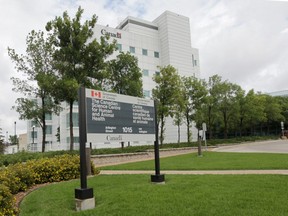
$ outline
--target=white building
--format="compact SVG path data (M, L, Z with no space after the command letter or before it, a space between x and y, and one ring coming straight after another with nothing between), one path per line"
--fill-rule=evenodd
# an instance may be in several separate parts
M184 76L200 76L199 61L199 55L197 49L192 48L191 41L189 18L181 15L166 11L158 17L152 22L132 17L128 17L124 20L115 28L100 25L96 25L94 29L94 37L97 39L106 34L110 34L110 40L117 40L118 51L113 54L112 58L116 57L120 51L129 52L138 58L138 66L142 69L143 77L143 92L146 98L152 97L152 89L156 86L152 79L153 75L159 71L159 66L163 67L170 64L178 70L179 75ZM48 123L47 145L46 150L69 149L69 107L63 104L64 109L59 116L52 116ZM177 132L177 127L173 125L173 120L169 118L166 122L165 141L167 143L177 142L178 135ZM75 148L77 148L79 142L78 129L78 106L75 104L73 112L74 124L74 134ZM36 127L34 134L34 140L33 151L41 151L41 140L42 136L40 128ZM119 143L93 143L94 148L120 147ZM33 143L33 129L31 121L28 125L28 142ZM181 141L187 141L186 126L184 123L181 127ZM58 143L55 135L59 126L61 139ZM144 144L139 141L131 143L131 145ZM195 140L197 131L192 131L193 137Z

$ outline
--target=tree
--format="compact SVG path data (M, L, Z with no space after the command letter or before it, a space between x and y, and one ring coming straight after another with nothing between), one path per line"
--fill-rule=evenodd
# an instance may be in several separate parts
M121 52L117 57L117 58L109 61L108 68L108 74L109 74L108 78L109 88L110 88L115 92L121 94L139 97L143 96L142 82L141 77L142 79L142 74L139 67L138 66L138 62L137 58L129 53L125 53Z
M207 85L205 81L200 79L198 79L195 77L183 77L182 79L184 87L184 96L185 94L184 103L184 107L185 117L187 128L187 142L190 143L191 141L191 135L192 135L190 130L191 128L192 121L197 119L198 122L198 129L203 122L203 119L200 119L200 113L202 110L203 106L206 102L207 98ZM197 114L197 118L196 117Z
M271 133L270 132L270 124L273 122L277 122L280 126L280 122L285 120L284 116L282 115L282 111L281 106L277 97L273 97L269 95L264 95L265 99L265 111L267 118L267 123L266 121L267 127L267 134Z
M12 106L20 115L20 119L27 120L33 120L41 126L43 135L42 140L42 152L45 152L46 132L46 127L45 114L58 113L60 109L58 104L52 100L52 92L55 86L54 85L56 78L54 74L52 54L55 52L52 46L52 38L45 38L44 32L40 31L37 32L33 30L26 38L27 49L26 50L26 55L20 54L22 55L17 54L14 49L8 48L8 53L11 59L15 64L16 71L23 73L21 78L13 77L11 78L14 86L13 91L22 93L25 97L16 99L16 106ZM40 98L40 105L35 98Z
M247 112L247 117L248 123L247 121L248 126L250 129L250 134L252 135L255 131L255 126L260 123L261 124L266 121L267 117L265 111L265 98L261 93L257 93L255 94L254 90L250 90L247 95L246 98L246 102L249 109L248 114Z
M106 64L105 59L112 54L116 47L115 41L109 44L107 41L110 37L107 35L101 38L99 43L96 39L92 40L93 30L97 20L96 14L92 16L91 20L86 20L82 25L81 20L84 10L79 7L74 18L71 20L66 10L61 17L57 17L53 20L47 23L46 30L50 33L54 43L55 49L54 55L55 67L57 71L58 78L57 85L57 90L54 95L59 101L66 101L69 105L70 145L70 150L73 150L74 143L73 124L73 104L78 98L77 92L80 86L89 87L94 87L99 89L103 89L103 81L108 76L105 72Z
M222 77L218 75L214 75L211 77L209 77L209 79L207 87L208 92L207 96L207 100L204 107L203 106L204 112L205 120L207 123L207 130L209 135L209 139L212 139L213 135L213 126L219 116L219 107L218 103L219 97L219 86L222 81Z
M237 115L238 108L239 103L237 103L237 95L241 93L241 87L235 84L233 84L227 81L226 81L219 83L217 87L219 88L218 91L218 99L219 109L222 114L223 121L224 125L224 138L227 139L228 137L228 126L229 122L233 115Z
M153 97L156 101L157 107L157 114L158 120L157 125L161 124L160 125L160 143L163 144L164 138L165 124L165 120L168 116L172 117L174 113L173 112L173 107L176 102L177 94L179 91L180 82L180 78L176 70L173 66L169 65L168 66L160 68L160 73L154 75L153 79L156 83L156 87L152 90Z
M185 97L185 93L184 89L183 84L184 83L180 82L179 91L177 92L175 92L175 103L173 107L173 114L174 118L173 123L178 126L177 127L178 140L177 141L179 145L180 143L180 138L181 136L180 127L182 124L185 117Z
M4 136L2 134L2 128L0 128L0 154L4 154L5 149L4 138L3 140Z

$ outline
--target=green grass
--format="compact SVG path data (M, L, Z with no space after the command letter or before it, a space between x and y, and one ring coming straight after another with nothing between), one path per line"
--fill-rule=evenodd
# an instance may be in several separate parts
M259 153L232 153L210 152L204 152L202 157L198 157L197 153L193 153L184 155L176 156L165 158L160 159L160 166L161 170L244 170L246 169L250 170L257 169L255 170L264 169L288 169L288 154L281 154ZM115 166L111 166L103 167L100 169L111 170L154 170L155 167L153 159L148 161L139 162L133 163L129 163Z
M34 216L59 215L63 216L78 215L83 215L136 216L157 216L161 215L170 216L192 215L211 216L235 216L233 215L242 216L274 216L287 215L288 209L287 201L288 197L287 189L288 187L288 177L277 175L186 175L166 175L166 185L156 185L149 182L150 175L132 175L100 176L102 175L88 179L88 186L94 188L96 207L95 209L79 212L75 212L74 189L79 187L79 181L74 181L50 185L39 189L33 192L26 197L21 204L21 209L20 216Z

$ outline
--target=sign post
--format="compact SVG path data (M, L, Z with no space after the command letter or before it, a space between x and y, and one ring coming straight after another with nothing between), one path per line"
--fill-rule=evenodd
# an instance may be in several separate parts
M78 104L79 114L79 131L80 153L80 180L81 188L79 188L75 189L75 193L76 209L78 211L90 209L93 209L95 206L95 199L93 193L93 188L87 188L87 177L86 156L86 144L87 140L86 125L86 101L85 88L81 87L78 92L79 100Z
M165 176L160 174L160 166L159 149L159 143L158 132L157 115L157 108L156 103L154 100L155 117L155 136L154 147L155 165L155 175L151 175L151 182L156 183L165 183Z

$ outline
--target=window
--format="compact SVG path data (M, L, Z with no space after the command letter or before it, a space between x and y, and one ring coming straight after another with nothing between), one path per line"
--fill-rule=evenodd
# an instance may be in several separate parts
M135 47L130 46L129 49L130 53L135 53Z
M142 49L142 55L143 55L147 56L148 54L148 50L146 49Z
M150 91L148 90L144 90L143 93L144 97L146 98L150 98Z
M73 118L72 116L73 120L73 127L78 127L79 126L78 113L73 113ZM66 127L69 128L70 126L70 118L69 117L70 113L67 113L66 116Z
M45 120L52 120L52 114L50 113L45 113Z
M117 44L116 47L117 45L117 49L120 53L122 50L122 44Z
M75 137L73 138L74 144L76 143L79 143L79 137ZM67 143L70 143L70 137L67 137L66 139Z
M143 69L142 74L144 76L149 76L149 71L147 69Z
M31 131L31 138L34 139L32 138L36 139L37 137L37 131L34 131L34 137L33 135L33 131Z
M52 134L52 125L46 125L46 128L45 133L48 134Z
M156 52L154 52L154 57L157 58L159 58L159 52L154 51Z
M198 64L196 59L194 59L194 55L192 55L192 61L193 67L197 66L197 64Z

